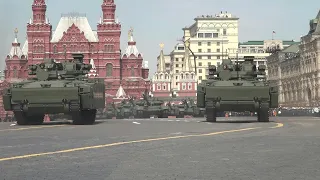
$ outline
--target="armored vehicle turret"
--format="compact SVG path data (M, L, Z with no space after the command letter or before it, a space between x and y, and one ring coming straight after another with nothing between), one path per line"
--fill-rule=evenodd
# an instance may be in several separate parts
M103 79L88 79L87 75L92 67L90 64L83 63L83 54L73 54L73 60L58 63L51 59L45 59L42 63L29 65L29 75L34 76L33 77L21 82L11 84L10 88L6 89L3 98L4 109L7 111L13 111L18 125L41 124L43 121L45 114L54 114L63 113L71 115L74 124L83 125L93 124L95 120L97 109L105 107L105 87Z
M261 64L258 68L254 65L252 57L246 57L244 62L240 64L238 61L234 63L228 59L223 60L222 64L217 67L212 64L209 68L209 74L206 80L199 84L197 90L197 106L200 108L206 108L206 119L210 122L216 122L216 117L218 112L228 111L241 112L246 111L257 112L258 120L260 122L269 122L269 108L278 108L278 91L276 87L271 87L266 80L266 66Z

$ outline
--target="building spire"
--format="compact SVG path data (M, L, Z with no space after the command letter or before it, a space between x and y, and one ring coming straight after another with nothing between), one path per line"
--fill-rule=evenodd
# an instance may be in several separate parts
M18 43L18 35L17 35L19 31L18 30L16 27L14 31L15 35L15 38L13 43Z
M133 30L132 26L128 32L128 45L136 45L136 44L133 37L133 33L134 29Z
M32 5L33 17L33 23L40 24L44 24L46 21L46 12L47 6L45 2L45 0L34 0Z
M190 45L190 41L188 40L184 42L185 49L185 53L183 66L182 71L185 72L190 72L191 68L190 53L189 47Z
M126 49L124 54L122 55L124 56L131 57L129 56L134 55L137 59L140 55L142 58L142 54L139 51L136 45L136 42L133 37L133 29L132 26L128 32L128 45Z
M163 50L164 48L164 44L162 43L159 45L161 49L159 59L158 68L158 72L163 72L167 71L165 69L165 59Z
M103 0L103 2L101 6L102 7L103 17L103 23L115 23L115 14L116 6L114 2L114 0Z
M16 56L19 58L23 55L22 48L21 50L20 44L18 40L18 30L16 27L14 31L15 37L13 43L12 41L12 46L9 54L8 54L11 59L13 57Z

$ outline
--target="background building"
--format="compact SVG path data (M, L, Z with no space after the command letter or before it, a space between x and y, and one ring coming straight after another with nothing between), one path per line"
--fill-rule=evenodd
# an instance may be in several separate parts
M310 21L310 29L307 35L301 37L301 43L292 45L284 50L274 53L267 58L269 69L269 79L271 85L278 86L279 90L279 101L282 106L319 107L319 103L320 65L320 10L318 16Z
M103 0L101 7L103 15L97 25L97 30L92 30L85 15L76 13L63 14L55 30L54 31L46 15L47 6L44 0L41 1L35 0L32 5L33 17L27 25L27 39L22 47L16 36L12 44L12 48L6 58L6 63L5 76L7 80L12 81L20 79L25 79L28 75L27 68L29 64L40 63L45 58L52 58L61 61L72 59L72 53L84 53L84 62L94 64L95 70L90 72L90 77L99 77L105 79L106 89L106 95L115 96L121 84L125 85L125 89L136 89L126 93L133 96L140 94L135 91L148 88L144 87L149 84L147 78L149 71L147 67L142 67L144 63L141 54L137 54L134 40L129 41L127 50L124 54L122 64L120 60L121 58L120 45L121 25L115 17L116 6L113 0ZM128 66L131 72L126 71ZM15 34L19 33L16 29ZM132 66L133 62L136 65Z
M152 96L155 97L172 97L171 86L172 79L172 75L170 72L170 70L167 70L166 65L166 60L168 60L164 54L163 49L164 45L163 43L159 45L161 49L160 54L158 57L157 70L152 79Z
M198 82L206 78L206 70L210 64L212 65L216 65L221 62L223 58L228 58L228 49L237 49L239 41L238 40L238 18L231 14L227 12L220 12L220 14L213 15L205 15L199 16L193 20L196 22L189 27L183 28L184 34L183 40L190 40L190 47L196 57L197 57L196 63L195 65L193 60L191 66L194 70L196 64L196 67ZM179 72L183 68L181 63L181 66L175 68L180 68ZM189 55L192 57L192 54Z
M180 41L168 55L162 55L157 57L157 69L162 68L170 77L170 90L166 89L166 92L169 91L174 95L181 90L181 83L183 81L181 74L184 68L186 56L188 56L188 60L191 64L188 70L193 71L195 76L197 84L206 79L209 65L220 65L223 59L230 59L234 61L239 60L239 62L244 61L245 56L252 56L257 66L264 65L268 66L266 58L272 54L299 42L282 40L271 40L251 41L240 43L239 44L238 35L239 18L238 18L231 14L226 12L219 12L221 13L213 16L200 16L195 19L195 23L189 27L183 28L184 37ZM190 40L190 48L192 52L186 53L186 48L184 44L186 40ZM189 95L193 94L194 89L190 89ZM165 67L158 67L162 62ZM267 77L268 75L268 68L267 70Z
M143 62L143 56L139 51L134 40L133 35L133 30L132 28L129 32L128 46L126 48L121 60L121 71L120 73L121 85L126 95L130 95L128 96L133 97L139 98L143 96L141 95L146 92L148 93L150 88L150 80L148 79L149 73L148 65L144 63ZM107 84L107 88L111 88L113 86L114 82L110 82Z
M317 16L309 22L310 28L308 34L302 37L300 46L299 46L301 54L300 62L301 70L301 92L300 96L303 97L303 104L306 106L319 106L319 102L320 70L320 9Z
M282 50L272 54L271 56L267 57L268 61L269 70L269 81L270 85L278 87L279 93L279 105L287 107L290 106L301 106L301 97L297 95L301 94L300 77L301 73L300 68L300 57L299 44L294 44Z
M238 54L238 60L239 62L244 61L244 57L249 56L253 57L254 61L257 66L262 65L266 65L267 67L267 78L268 76L268 68L267 59L265 59L273 53L284 49L294 44L300 43L293 40L289 41L283 40L277 40L271 39L273 40L252 41L249 41L241 43L239 43L239 47L236 49L228 49L229 53L229 57L232 61L236 61L237 57L237 52Z
M196 72L191 68L192 61L189 55L190 53L189 48L183 44L175 47L177 50L169 55L165 56L163 50L163 44L160 44L161 49L160 54L158 57L157 67L157 71L154 75L152 81L152 95L155 97L196 97L197 79ZM173 62L177 62L182 56L183 58L181 62L183 68L175 71L175 68L172 66ZM169 59L165 57L171 57L171 68L169 71L167 67L168 61Z

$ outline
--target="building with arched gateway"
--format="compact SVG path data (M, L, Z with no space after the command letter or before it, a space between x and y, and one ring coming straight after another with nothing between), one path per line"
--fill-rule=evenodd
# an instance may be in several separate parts
M6 58L5 78L10 82L27 78L28 74L28 65L42 62L44 58L51 58L60 61L72 59L72 53L84 53L84 63L91 63L94 68L90 73L89 77L93 78L97 77L105 79L106 89L106 93L108 97L115 97L119 89L123 89L128 96L139 96L140 92L149 91L150 85L148 78L149 68L143 62L142 54L137 53L136 43L133 40L132 29L127 49L121 59L120 41L121 31L121 24L115 17L116 5L113 0L103 0L101 7L103 16L101 17L96 30L92 29L85 14L76 13L62 14L59 22L54 31L52 26L46 15L47 5L45 0L34 0L32 6L33 15L27 24L27 38L22 47L17 37L18 30L15 31L16 36L13 41L11 49ZM123 88L120 88L122 84Z

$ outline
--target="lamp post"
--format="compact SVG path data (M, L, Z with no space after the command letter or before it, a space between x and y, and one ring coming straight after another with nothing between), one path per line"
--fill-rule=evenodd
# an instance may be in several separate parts
M183 41L185 45L191 53L193 57L194 61L195 71L196 78L197 76L197 68L196 61L196 57L193 51L191 50L190 45L190 37L189 39L185 41L183 40L181 41ZM198 83L198 77L197 79L197 85Z
M237 76L238 80L240 80L239 73L239 68L238 70L239 66L238 55L238 49L236 52L236 57L237 71Z

